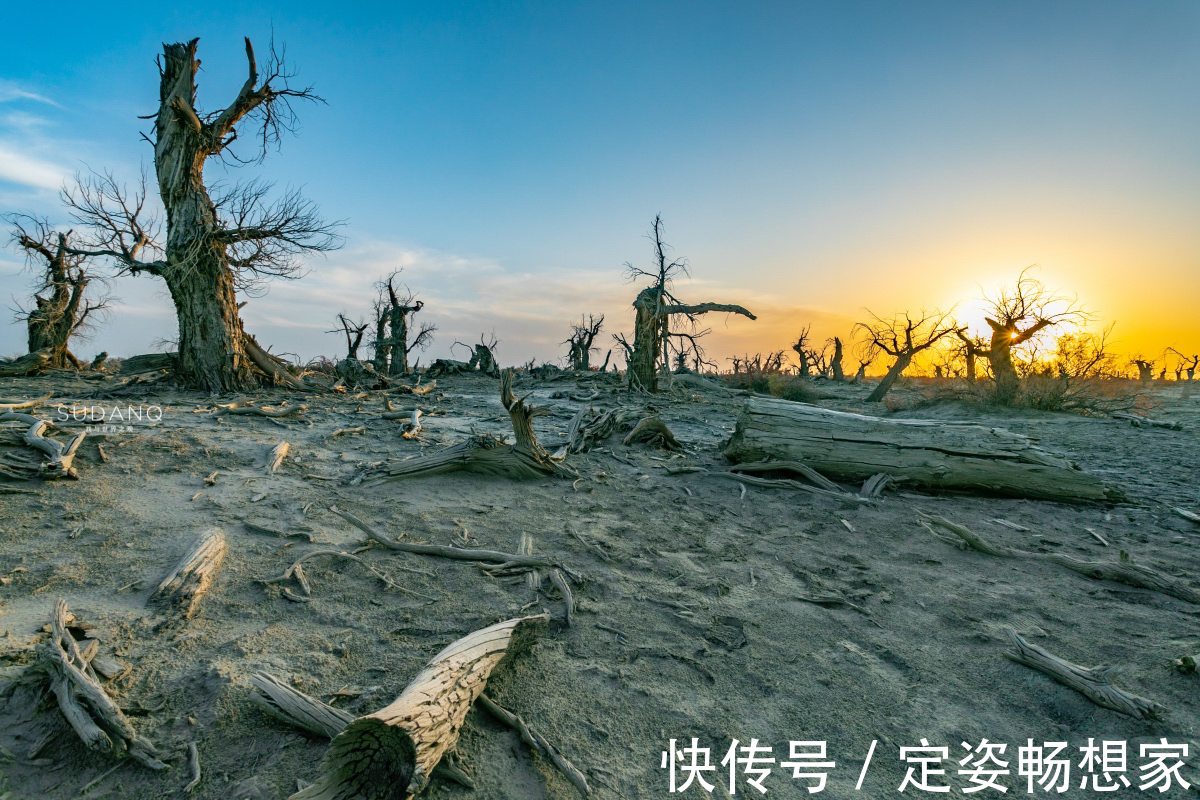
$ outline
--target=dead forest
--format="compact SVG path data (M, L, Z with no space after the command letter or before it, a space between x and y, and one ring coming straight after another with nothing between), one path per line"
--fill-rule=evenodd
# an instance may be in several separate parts
M673 255L662 215L649 223L649 257L627 263L628 318L594 309L565 310L556 358L506 365L501 330L450 346L451 357L422 360L439 333L433 287L408 285L400 270L378 277L371 306L330 315L336 355L296 364L246 330L239 312L260 281L299 277L307 254L337 249L347 232L322 217L312 200L255 181L215 188L203 176L209 158L255 162L295 129L297 108L317 98L273 47L263 58L246 39L246 83L223 107L197 107L198 43L165 44L159 59L160 101L150 122L154 182L130 188L101 170L63 189L63 220L11 213L11 246L26 257L34 288L22 312L28 350L0 364L0 797L152 798L649 798L669 795L685 744L711 746L713 771L686 796L759 795L753 764L721 757L752 740L773 748L766 785L776 797L808 797L812 784L782 765L795 742L828 745L828 796L891 796L907 780L901 747L948 746L943 784L966 793L978 784L960 765L966 743L1007 742L1005 787L1024 792L1016 751L1026 740L1086 747L1093 739L1127 743L1129 785L1138 786L1138 746L1184 745L1160 796L1183 797L1200 778L1200 632L1200 502L1196 495L1200 416L1196 357L1165 341L1160 354L1121 354L1096 311L1017 264L1010 283L984 296L987 330L970 330L954 309L863 310L858 324L825 337L797 319L795 341L718 363L712 318L751 327L759 315L727 298L690 297L688 260ZM177 337L166 352L84 357L83 342L101 344L112 285L142 278L162 280L176 311Z

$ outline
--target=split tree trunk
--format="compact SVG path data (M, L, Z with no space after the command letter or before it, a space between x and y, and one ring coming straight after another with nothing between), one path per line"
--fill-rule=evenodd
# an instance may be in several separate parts
M843 382L846 380L843 366L843 345L842 340L838 337L834 337L834 353L831 362L831 367L834 381Z
M1119 489L1105 484L1067 460L1034 446L1029 439L1002 429L978 425L927 420L891 420L828 410L805 404L765 398L751 398L742 413L723 454L735 462L770 460L799 461L831 478L859 482L881 472L920 487L1042 499L1073 503L1119 501L1124 496Z

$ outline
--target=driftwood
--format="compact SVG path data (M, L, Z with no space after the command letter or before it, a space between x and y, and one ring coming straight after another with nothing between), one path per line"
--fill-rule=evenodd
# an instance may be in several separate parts
M512 387L514 371L506 368L501 376L501 400L509 414L515 437L515 444L507 445L499 438L485 434L475 435L458 444L434 454L401 461L391 460L369 467L353 479L353 483L369 482L371 486L385 481L440 474L461 470L479 474L509 477L515 479L527 479L550 475L575 477L575 473L551 458L537 442L532 426L535 409L513 395Z
M233 404L217 406L217 414L246 415L253 415L274 418L284 418L304 414L308 409L307 405L290 406L277 408L263 407L252 405L242 405L234 402Z
M440 545L418 544L390 539L351 513L332 507L332 511L365 533L374 541L390 549L399 551L465 561L480 562L496 565L494 569L505 569L517 567L556 567L577 581L581 578L577 573L556 560L546 556L530 554L525 555L473 548L461 548Z
M39 662L50 677L52 690L66 719L84 744L91 750L112 750L114 737L127 751L129 756L151 769L160 770L168 766L158 759L158 750L147 740L137 734L129 720L100 684L85 652L81 651L67 627L67 609L65 601L61 599L56 602L49 641L38 646Z
M733 435L723 450L726 456L736 462L770 459L801 462L830 478L860 482L880 472L888 472L894 479L925 488L983 493L1071 502L1117 502L1125 496L1122 491L1083 471L1069 461L1034 446L1029 438L1001 429L978 425L927 420L892 420L828 410L814 406L770 398L750 398L740 417Z
M23 458L6 458L0 461L0 475L18 479L40 478L46 480L66 477L74 479L78 478L78 473L73 464L74 458L86 435L86 431L81 431L64 445L43 435L51 423L28 414L12 411L0 412L0 421L15 421L30 425L22 436L22 441L26 446L40 451L47 457L38 462Z
M1194 523L1200 524L1200 515L1183 508L1177 507L1173 507L1171 512L1184 519Z
M290 444L285 439L273 447L268 456L266 469L269 474L274 474L278 469L290 451Z
M930 530L935 525L953 533L967 546L979 552L998 557L1049 561L1096 580L1109 580L1154 591L1181 599L1194 604L1200 604L1200 593L1182 581L1131 561L1127 552L1121 551L1117 562L1104 562L1086 561L1055 553L1044 554L993 545L966 527L937 516L932 516L921 513L920 522Z
M39 398L27 401L10 403L0 403L0 412L7 411L9 412L35 408L43 403L52 397L53 393L51 392Z
M1096 704L1139 719L1159 719L1164 709L1158 704L1115 687L1108 681L1113 669L1104 667L1086 668L1067 661L1027 641L1010 628L1008 633L1014 649L1005 653L1010 659L1044 673L1056 681L1079 692Z
M665 450L675 452L682 451L683 447L662 420L657 415L652 415L641 420L623 440L623 444L627 446L637 443L644 442Z
M294 389L304 390L311 388L300 379L291 374L285 362L277 357L272 355L262 348L252 336L246 334L242 339L248 359L277 385L282 385Z
M1157 420L1135 414L1114 412L1110 416L1115 419L1124 420L1129 422L1135 427L1156 427L1179 431L1183 430L1183 426L1180 422Z
M226 552L225 535L221 529L214 528L201 535L193 547L159 585L150 599L150 603L157 604L184 619L192 617L202 596L209 590Z
M322 767L322 774L313 785L292 795L290 800L381 800L406 799L425 788L433 771L445 752L453 750L466 714L482 692L491 673L508 653L526 646L546 622L545 614L501 622L473 633L451 644L435 657L390 706L353 721L333 739Z
M53 359L53 350L48 348L32 352L15 359L0 362L0 377L17 377L38 374L48 369Z
M633 409L622 407L601 412L591 408L581 408L570 423L565 453L573 454L586 452L601 441L606 439L635 420L639 412Z
M176 368L177 360L177 353L172 352L168 353L155 353L138 355L123 359L120 364L119 375L132 375L147 372L152 372L164 370L172 371Z

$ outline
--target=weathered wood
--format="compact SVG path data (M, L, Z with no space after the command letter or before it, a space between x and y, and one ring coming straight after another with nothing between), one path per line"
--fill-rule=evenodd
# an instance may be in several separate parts
M1027 641L1010 628L1008 633L1014 649L1005 653L1012 660L1042 672L1058 682L1079 692L1096 704L1140 719L1159 719L1164 709L1156 703L1113 686L1108 679L1110 669L1102 667L1086 668L1067 661Z
M315 736L331 739L341 732L354 718L352 714L328 705L292 688L269 674L260 672L252 676L251 683L256 691L250 694L251 701L272 716Z
M41 349L11 360L0 361L0 377L17 377L37 374L44 371L50 367L53 357L53 352L49 349Z
M682 446L658 415L652 415L641 420L637 424L623 440L623 444L627 446L635 443L644 442L668 451L677 452L683 450Z
M127 717L100 685L67 628L68 613L65 601L60 599L56 602L49 640L38 647L38 656L51 680L52 689L67 720L87 747L94 750L112 750L114 737L125 747L131 757L155 771L167 768L159 759L157 749L147 740L137 734Z
M186 620L192 616L201 598L211 587L226 552L226 540L223 530L214 527L202 534L193 547L159 585L150 599L151 603L161 605Z
M1115 412L1111 414L1112 418L1130 422L1135 427L1141 427L1145 426L1156 427L1173 430L1183 430L1183 425L1176 421L1166 421L1153 419L1140 415L1128 413L1122 413Z
M266 468L269 474L274 474L278 469L286 457L290 450L290 445L285 439L274 447L269 454Z
M585 797L590 797L590 788L585 776L564 756L537 731L533 729L518 715L500 706L485 695L479 694L478 703L497 719L516 730L524 742L531 748L551 761Z
M493 670L511 650L516 651L530 640L547 621L545 614L504 621L475 632L455 642L439 653L390 706L352 722L334 739L326 755L321 775L313 785L292 795L290 800L405 800L423 789L442 755L454 748L466 714L483 690Z
M1001 429L972 424L925 420L892 420L830 410L801 403L758 397L749 399L723 452L734 462L769 460L798 461L833 479L861 481L883 471L911 485L935 489L983 493L1071 502L1117 502L1125 497L1122 491L1083 471L1068 460L1036 447L1029 438Z
M515 438L514 445L505 445L502 439L486 434L478 434L437 453L401 461L391 460L369 467L353 479L352 484L368 481L372 485L385 481L447 473L460 470L485 475L502 476L514 479L530 479L549 475L575 477L576 473L551 458L537 442L532 426L535 409L525 404L525 399L517 399L512 391L513 369L505 369L501 376L501 400L510 416Z
M45 431L51 427L51 422L24 413L13 411L2 411L0 415L0 421L15 421L30 425L22 436L23 443L29 447L40 451L49 457L36 466L12 462L5 465L17 472L16 477L31 478L35 477L47 480L65 477L74 479L78 478L78 473L73 464L74 457L86 436L86 431L81 431L64 444L44 436Z
M0 403L0 411L16 411L34 408L40 405L52 397L53 393L51 392L39 398L27 401L10 403Z
M176 369L178 358L177 353L172 352L168 353L155 353L138 355L123 359L120 364L119 375L132 375L147 372L166 370L172 371Z

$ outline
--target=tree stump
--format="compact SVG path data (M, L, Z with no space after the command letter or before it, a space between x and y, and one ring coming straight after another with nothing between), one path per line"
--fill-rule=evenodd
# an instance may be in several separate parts
M354 721L334 738L324 760L322 775L313 785L292 795L289 800L404 800L421 791L444 754L455 747L465 716L483 690L492 671L510 651L515 652L527 645L547 621L546 614L504 621L475 632L453 643L436 656L391 705Z

